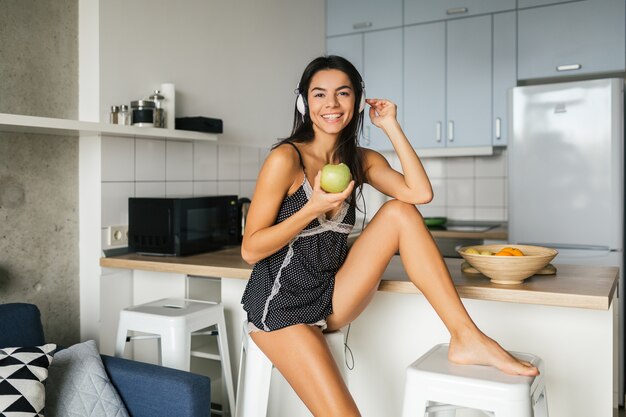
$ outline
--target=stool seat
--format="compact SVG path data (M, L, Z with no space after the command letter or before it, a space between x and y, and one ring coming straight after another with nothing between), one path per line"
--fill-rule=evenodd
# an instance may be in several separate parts
M438 411L453 410L459 408L472 408L486 411L497 417L517 417L548 416L544 379L544 363L539 357L526 353L511 352L516 358L530 362L539 369L540 375L533 377L506 374L490 366L452 364L448 359L449 344L440 344L431 349L407 368L403 412L402 417L421 417L428 412L432 414Z
M205 358L220 360L223 379L227 400L224 405L224 410L233 412L235 405L232 371L230 362L225 321L222 303L183 299L167 298L125 308L120 311L115 353L116 357L123 357L128 331L135 331L159 335L159 362L164 366L186 371L190 371L191 339L195 332L214 326L218 328L216 332L219 355L204 355Z

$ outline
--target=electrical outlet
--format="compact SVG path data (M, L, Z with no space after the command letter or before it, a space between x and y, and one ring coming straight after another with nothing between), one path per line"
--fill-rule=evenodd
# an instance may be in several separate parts
M128 245L128 225L118 225L116 226L108 226L108 246L123 246Z

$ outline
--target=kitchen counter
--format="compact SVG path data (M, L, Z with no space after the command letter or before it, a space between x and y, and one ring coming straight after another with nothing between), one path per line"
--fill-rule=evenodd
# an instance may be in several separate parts
M446 263L459 294L462 298L555 306L605 310L609 308L616 290L618 269L613 267L599 267L568 265L559 265L557 274L553 276L535 276L518 285L492 284L485 276L461 273L462 259L446 259ZM218 251L183 257L161 257L130 254L100 259L101 267L173 273L195 276L248 279L253 268L241 258L239 246ZM408 279L399 256L394 256L390 262L379 285L379 291L402 293L420 293Z
M462 259L447 259L446 263L455 285L470 316L485 333L510 350L535 354L545 361L550 415L576 417L617 415L617 358L618 300L616 296L618 268L568 265L557 265L558 273L553 276L535 276L518 285L497 285L482 276L463 274L460 269ZM405 368L435 344L449 342L449 333L430 304L408 280L398 255L391 259L376 293L367 307L351 325L347 342L354 356L354 369L348 372L347 384L363 415L401 415ZM154 257L129 254L101 259L101 325L100 345L101 353L113 354L118 315L121 308L167 297L219 300L224 306L233 373L237 376L241 337L241 324L247 318L240 301L252 268L241 259L239 246L187 257ZM310 415L279 374L274 373L272 384L281 395L271 397L267 415L279 417L301 417ZM157 360L152 349L134 342L134 359L149 361Z

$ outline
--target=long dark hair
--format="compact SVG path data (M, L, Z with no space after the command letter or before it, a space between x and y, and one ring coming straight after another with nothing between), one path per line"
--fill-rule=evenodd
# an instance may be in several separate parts
M336 69L346 74L351 81L355 95L355 100L353 116L349 123L342 131L338 142L334 151L335 159L348 165L355 181L355 186L350 199L350 204L356 206L357 189L359 196L362 196L362 187L365 181L363 169L363 158L358 148L363 126L364 112L359 112L359 107L364 91L364 86L362 78L357 69L345 58L334 55L329 55L316 58L308 64L302 75L296 92L303 95L306 100L311 80L316 73L322 70ZM294 115L292 132L289 137L282 139L271 148L275 148L287 142L297 142L304 143L311 142L314 138L313 125L308 110L302 115L294 105Z

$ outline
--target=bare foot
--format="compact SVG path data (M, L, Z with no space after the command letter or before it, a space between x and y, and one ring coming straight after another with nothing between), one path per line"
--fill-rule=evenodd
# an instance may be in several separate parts
M463 338L451 338L449 348L448 357L451 362L462 364L472 364L493 366L502 371L508 374L530 376L535 376L539 374L539 370L528 362L520 360L514 357L505 350L496 342L479 331L477 331L472 334Z

